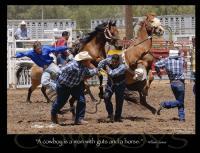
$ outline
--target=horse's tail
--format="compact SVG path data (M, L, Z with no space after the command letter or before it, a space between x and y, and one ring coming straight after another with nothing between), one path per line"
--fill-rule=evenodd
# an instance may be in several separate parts
M18 64L17 65L16 75L17 81L18 82L20 77L23 70L30 70L33 65L33 63L23 62Z

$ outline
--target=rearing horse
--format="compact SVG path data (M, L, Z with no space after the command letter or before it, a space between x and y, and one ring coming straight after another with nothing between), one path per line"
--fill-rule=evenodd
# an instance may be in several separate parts
M153 55L149 52L152 46L152 39L153 35L160 36L164 35L164 28L162 27L159 19L155 17L155 14L150 14L146 15L145 19L139 23L140 29L139 27L138 32L137 31L134 43L129 46L126 50L124 50L123 58L128 68L126 72L126 85L128 90L134 91L138 91L140 95L140 102L145 106L154 114L155 114L156 110L146 102L146 97L148 94L148 90L152 81L153 81L153 76L151 71L151 67L154 59Z

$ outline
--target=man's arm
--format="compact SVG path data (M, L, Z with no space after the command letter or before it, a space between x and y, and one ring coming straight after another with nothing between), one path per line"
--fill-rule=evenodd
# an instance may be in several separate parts
M25 57L25 56L30 58L32 53L31 51L26 51L28 52L18 52L17 51L16 56L12 56L11 58L18 58Z
M102 69L108 64L110 59L109 58L105 58L107 59L102 59L104 60L100 61L98 65L98 69Z
M50 52L54 53L65 52L68 48L69 47L63 46L56 47L54 46L44 46L44 48L48 53L52 53Z
M157 61L155 64L155 70L159 78L160 77L161 79L161 75L160 68L166 67L165 66L165 60L167 59L163 60L164 59Z
M125 73L126 68L125 64L121 64L120 66L112 70L107 66L106 68L109 76L114 77L116 77Z
M84 78L89 78L97 74L98 74L98 69L96 68L85 68Z

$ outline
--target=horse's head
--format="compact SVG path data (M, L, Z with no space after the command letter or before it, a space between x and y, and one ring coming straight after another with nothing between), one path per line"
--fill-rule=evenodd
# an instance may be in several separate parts
M100 60L104 58L106 58L105 46L106 42L111 43L109 44L115 45L117 41L118 37L118 31L116 26L116 22L108 21L110 22L105 22L97 26L94 31L93 31L87 34L89 35L84 39L83 40L80 50L85 50L89 51L90 55L96 60Z
M153 35L154 34L158 36L162 36L164 33L164 28L163 28L159 19L154 16L157 16L153 13L149 13L151 14L147 14L146 17L145 24L147 31L149 35Z
M104 32L104 36L107 42L111 44L111 45L115 45L118 39L118 36L119 32L116 26L116 21L107 21L109 22L104 22L104 23L100 25L95 28L96 30L99 29L103 31Z

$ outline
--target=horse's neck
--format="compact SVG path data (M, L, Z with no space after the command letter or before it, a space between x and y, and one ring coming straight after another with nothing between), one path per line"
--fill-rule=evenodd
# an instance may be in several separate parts
M141 44L144 46L145 50L149 50L150 49L152 44L152 40L150 39L147 40L146 39L149 37L149 36L146 29L145 25L142 25L142 26L139 32L138 31L138 35L137 40L138 38L137 42L142 42L143 40L144 42ZM146 41L144 41L144 40L146 40Z
M152 40L148 39L149 40L145 40L148 38L148 34L144 24L138 32L138 34L135 45L137 46L135 46L133 45L128 48L125 54L125 58L126 58L128 64L130 64L141 58L142 54L150 49L152 44ZM139 44L140 43L142 44Z
M96 37L94 38L86 44L85 44L81 50L84 50L89 52L89 53L93 58L93 59L97 60L95 59L100 58L103 56L100 52L106 51L105 50L105 43L107 42L98 41Z

